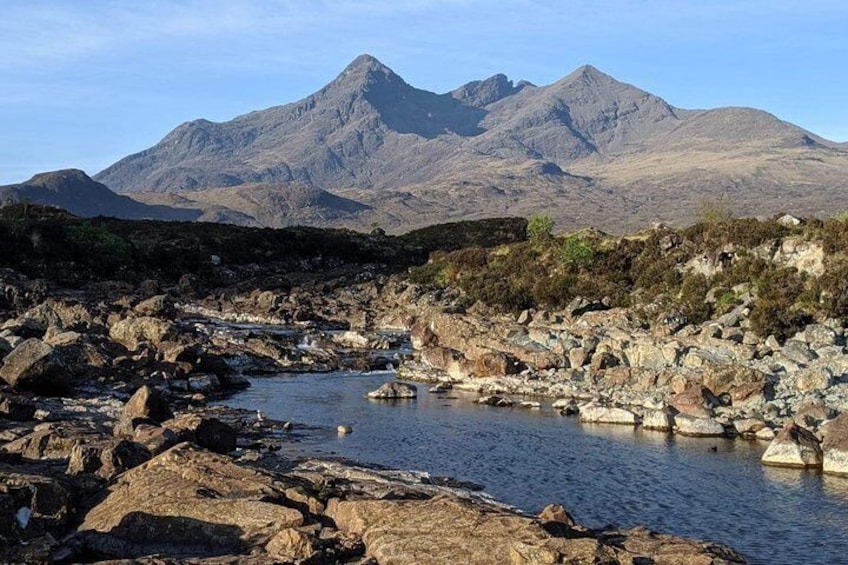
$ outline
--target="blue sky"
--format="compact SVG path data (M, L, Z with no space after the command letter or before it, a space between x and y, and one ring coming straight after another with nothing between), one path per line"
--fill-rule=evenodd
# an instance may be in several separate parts
M221 121L249 111L298 100L330 81L360 53L371 53L415 86L440 92L499 72L547 85L585 63L661 96L676 106L690 108L742 105L762 108L830 139L848 142L848 4L842 0L585 0L326 0L310 1L276 0L0 0L0 184L23 181L35 172L75 166L93 174L120 158L154 144L176 125L199 117Z

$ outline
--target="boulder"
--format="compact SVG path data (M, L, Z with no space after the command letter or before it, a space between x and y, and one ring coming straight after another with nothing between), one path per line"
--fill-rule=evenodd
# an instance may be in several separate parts
M374 391L367 393L367 398L378 399L412 399L417 397L417 388L416 386L398 382L387 382Z
M289 563L300 563L310 560L318 554L316 547L316 540L300 530L293 528L284 528L277 533L265 547L269 555L276 559Z
M761 460L764 465L801 468L812 467L821 467L823 458L822 450L818 440L812 432L791 422L783 427L764 453Z
M510 398L498 395L491 395L487 396L484 396L477 399L475 403L485 405L496 407L510 407L514 406L514 402Z
M798 392L803 393L819 391L823 391L828 388L833 384L833 376L830 370L826 368L809 368L799 372L795 378L795 388Z
M163 395L157 390L145 384L137 390L124 406L120 417L114 428L114 434L118 436L122 435L131 436L136 426L141 423L153 423L158 424L175 417Z
M66 473L73 476L83 474L89 474L97 472L102 465L101 455L103 454L104 446L98 443L76 443L71 450Z
M140 345L145 342L157 347L166 341L176 338L178 332L176 327L172 322L150 316L142 316L138 317L130 317L120 320L111 326L109 333L111 339L123 345L132 351L137 350Z
M149 450L152 455L156 455L175 445L180 442L179 437L175 431L161 426L153 425L144 423L135 427L133 435L133 441L143 446Z
M663 409L659 410L646 410L643 415L642 422L643 428L651 430L664 431L670 431L673 429L675 420L673 411L669 409Z
M762 441L772 441L776 436L776 435L773 429L769 427L764 427L755 433L756 439Z
M97 472L102 477L106 479L110 479L118 475L143 463L151 458L151 453L147 448L137 443L127 440L118 440L103 450L101 454L101 465Z
M165 318L173 318L176 313L174 302L170 296L164 294L160 294L149 298L138 303L133 309L134 311L142 316L149 316Z
M305 520L301 511L286 506L285 488L269 474L236 465L228 458L182 443L120 476L110 488L106 497L86 514L78 530L85 534L90 549L106 557L131 558L158 553L200 558L229 553L243 553L245 548L256 544L265 546L283 529L301 526Z
M826 425L824 439L822 444L823 456L823 472L830 474L841 475L848 475L848 412L844 412Z
M581 422L590 423L599 423L629 425L634 426L638 423L639 417L631 411L623 408L609 407L594 404L590 404L580 408L579 415Z
M765 421L754 418L745 418L736 420L733 423L734 428L739 435L746 436L755 436L758 432L766 427Z
M693 437L720 437L725 435L725 429L720 423L711 418L703 418L697 417L687 414L679 414L675 416L675 432L681 435Z
M518 373L520 369L520 364L516 358L508 354L501 352L492 351L484 353L478 356L474 363L474 376L481 377L500 376L514 374Z
M70 389L69 374L57 350L37 338L31 338L22 342L10 353L3 359L3 365L0 369L0 377L15 389L27 390L44 395L58 395L66 392Z
M162 427L173 431L181 442L190 441L217 453L226 454L236 449L237 443L237 435L235 430L229 425L215 418L201 416L196 414L182 414L172 419L163 422Z
M45 424L39 424L31 433L2 445L0 452L13 453L18 453L24 458L33 460L48 459L68 459L75 445L79 443L87 443L100 437L98 432L85 425L79 425L69 422L58 424L53 423Z
M682 392L672 397L670 403L673 408L682 414L703 418L707 418L713 415L712 409L720 405L720 400L707 387L700 385L691 385Z

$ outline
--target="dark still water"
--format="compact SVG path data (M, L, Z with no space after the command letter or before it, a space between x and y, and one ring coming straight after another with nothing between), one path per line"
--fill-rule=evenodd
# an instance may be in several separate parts
M589 426L551 412L549 402L539 410L494 408L472 404L474 396L460 393L433 395L420 384L418 400L386 402L366 399L363 395L394 377L391 373L369 374L335 373L253 379L251 388L226 402L230 405L265 412L268 416L310 426L297 434L301 441L293 446L296 454L341 456L365 462L444 475L484 485L488 494L533 514L552 502L561 503L582 523L592 527L645 525L652 529L725 543L744 553L754 563L848 563L848 479L827 477L815 473L762 467L759 460L766 445L754 442L673 437L660 433L606 425ZM340 437L335 430L339 424L351 424L354 433Z

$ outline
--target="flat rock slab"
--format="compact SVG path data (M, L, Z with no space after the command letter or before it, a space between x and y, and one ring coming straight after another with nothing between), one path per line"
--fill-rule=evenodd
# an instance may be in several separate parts
M593 405L590 405L580 408L579 414L581 422L590 423L598 423L628 425L635 426L638 422L638 416L634 413L628 410L622 408L608 407Z
M479 504L446 496L438 496L428 500L332 500L326 511L340 529L362 537L367 553L382 565L453 565L459 563L468 565L527 564L540 565L562 563L585 565L601 563L638 563L718 565L744 562L741 556L723 547L669 536L660 536L646 530L602 532L597 538L592 532L573 530L565 523L558 523L554 529L571 531L566 537L557 537L548 532L540 521Z
M101 542L99 549L114 547L133 553L119 557L134 557L159 552L174 555L207 556L242 550L256 543L267 543L281 528L302 526L304 518L300 511L281 504L288 500L285 494L286 487L267 474L235 465L229 458L184 443L176 446L121 476L109 490L108 496L87 514L78 531L108 534L109 542Z

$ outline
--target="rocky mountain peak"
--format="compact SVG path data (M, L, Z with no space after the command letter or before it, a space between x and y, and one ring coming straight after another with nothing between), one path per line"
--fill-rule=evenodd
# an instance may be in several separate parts
M503 74L497 74L484 80L469 82L450 93L452 97L468 105L478 107L483 107L516 93L530 83L522 82L516 85Z
M83 171L78 169L65 169L61 170L39 173L34 176L23 184L55 190L62 188L72 188L84 184L98 184Z

